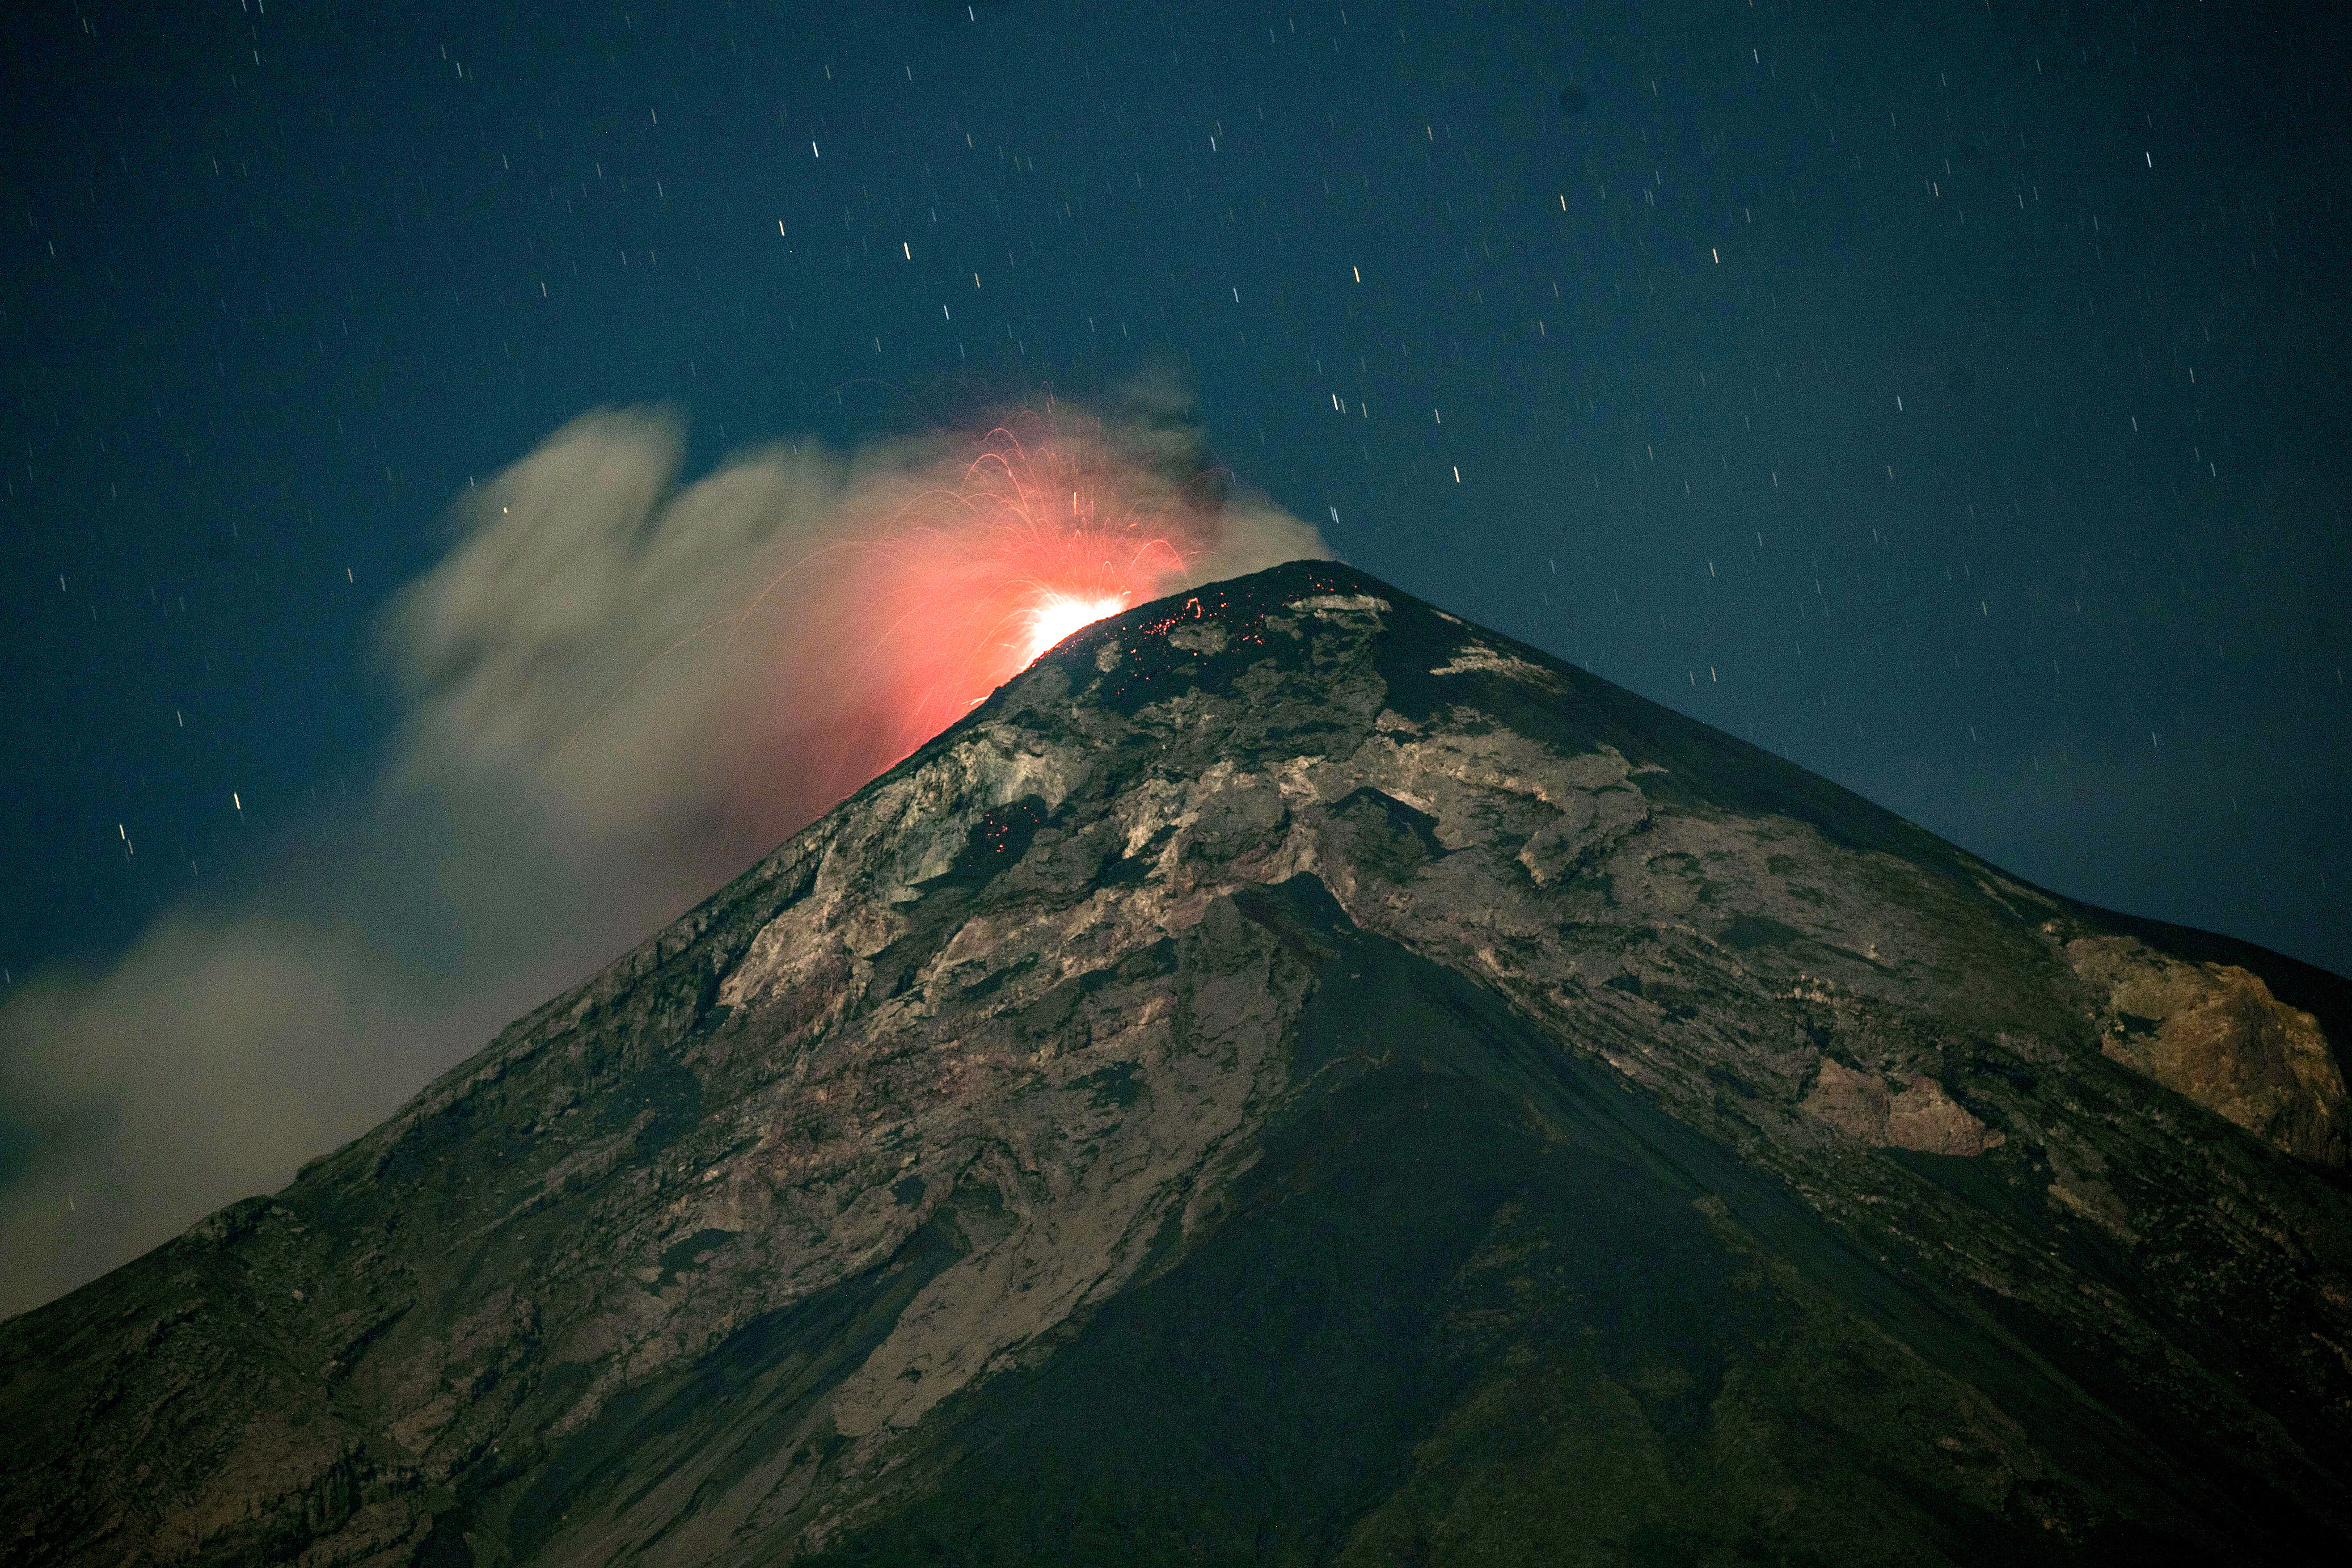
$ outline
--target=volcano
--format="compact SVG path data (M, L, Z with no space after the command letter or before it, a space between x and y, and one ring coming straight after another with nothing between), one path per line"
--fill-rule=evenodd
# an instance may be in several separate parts
M2025 883L1797 767L1333 562L1295 562L1086 625L939 737L606 971L520 1020L373 1133L97 1282L0 1326L0 1562L28 1564L1156 1564L2344 1563L2352 1552L2352 1204L2344 1074L2352 987L2261 948L2100 911Z

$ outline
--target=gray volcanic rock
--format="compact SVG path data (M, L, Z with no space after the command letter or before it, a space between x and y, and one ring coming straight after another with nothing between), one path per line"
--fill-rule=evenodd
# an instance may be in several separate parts
M509 1030L373 1134L98 1282L0 1326L0 1562L364 1564L2345 1561L2352 1536L2352 1181L2346 1176L2345 983L2260 949L2091 910L2017 881L1801 769L1330 562L1285 566L1090 626L667 931Z

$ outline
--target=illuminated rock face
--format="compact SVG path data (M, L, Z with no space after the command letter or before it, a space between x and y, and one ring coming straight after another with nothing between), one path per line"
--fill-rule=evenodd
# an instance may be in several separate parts
M0 1326L0 1563L1418 1563L2342 1561L2352 1459L2352 1186L2342 1171L2344 984L2261 950L2106 915L2024 885L1802 770L1331 563L1296 563L1086 627L959 724L611 969L528 1017L369 1136L67 1300Z
M2068 943L2068 956L2078 974L2103 994L2101 1050L2112 1059L2134 1067L2285 1151L2341 1167L2346 1162L2348 1124L2345 1080L2326 1036L2311 1015L2280 1002L2259 976L2240 966L2179 957L2155 951L2129 937L2084 936Z

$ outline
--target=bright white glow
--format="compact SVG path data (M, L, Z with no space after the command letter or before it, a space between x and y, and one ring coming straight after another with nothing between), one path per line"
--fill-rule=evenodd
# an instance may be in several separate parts
M1086 597L1057 592L1042 593L1027 617L1029 637L1021 657L1024 667L1057 643L1083 627L1127 609L1124 599L1118 597Z

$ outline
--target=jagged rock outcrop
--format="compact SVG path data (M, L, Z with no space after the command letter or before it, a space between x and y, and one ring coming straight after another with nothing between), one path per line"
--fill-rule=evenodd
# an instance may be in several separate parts
M609 971L525 1018L374 1133L100 1281L0 1327L0 1563L403 1563L1854 1562L2335 1561L2352 1541L2352 1186L2342 1170L2343 983L2259 950L2104 915L2026 885L1798 768L1332 563L1297 563L1099 622Z
M2067 954L2077 974L2103 992L2100 1047L2108 1057L2141 1071L2289 1153L2342 1167L2347 1162L2352 1112L2347 1110L2344 1075L2315 1018L2277 1000L2261 977L2238 965L2185 959L2165 955L2129 936L2087 936L2068 942Z

